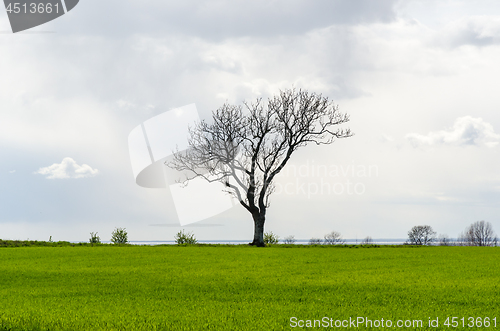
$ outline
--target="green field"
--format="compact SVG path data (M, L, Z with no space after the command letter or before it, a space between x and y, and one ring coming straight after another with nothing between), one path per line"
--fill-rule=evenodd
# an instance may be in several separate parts
M299 321L332 319L329 323L361 317L373 320L391 320L395 330L397 321L423 320L423 327L400 328L407 330L445 330L482 329L495 330L500 328L500 247L382 247L378 248L334 247L288 247L280 245L263 248L244 246L105 246L31 247L0 248L0 330L297 330ZM462 316L466 325L469 317L490 318L490 328L462 327ZM458 328L442 326L447 317L458 317ZM439 319L439 328L428 328L428 319ZM383 329L360 324L358 330ZM291 317L296 317L297 327L291 328ZM348 329L335 326L331 329Z

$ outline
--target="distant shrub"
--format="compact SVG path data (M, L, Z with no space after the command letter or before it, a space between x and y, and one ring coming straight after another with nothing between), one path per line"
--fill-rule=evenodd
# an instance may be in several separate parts
M453 241L446 235L442 234L438 237L437 241L438 245L443 246L449 246L453 245Z
M331 245L344 244L344 240L342 238L340 233L335 231L332 231L332 232L324 236L324 244L327 245Z
M318 238L311 238L309 241L309 245L320 245L322 244L322 240Z
M101 243L100 237L97 234L97 232L92 232L91 231L90 236L89 242L92 244L97 244Z
M44 247L42 246L51 247L52 247L75 246L72 243L64 241L53 242L43 241L32 241L28 240L24 241L16 240L1 240L0 238L0 247L27 247L31 246L36 247Z
M361 243L361 245L372 245L373 243L373 239L369 236L366 237L366 239L365 237Z
M292 235L288 236L284 238L284 243L287 244L295 244L296 241L294 236Z
M264 232L264 237L263 239L265 244L278 244L279 242L279 236L278 236L272 232L266 232L265 234Z
M125 228L115 228L115 229L112 233L111 241L115 244L126 244L128 241L128 234Z
M193 233L191 232L187 232L187 233L182 230L183 231L179 231L174 237L176 243L179 244L195 244L198 242L197 241Z
M497 246L498 240L493 230L491 223L483 221L477 221L469 226L459 237L459 241L460 245L467 246Z

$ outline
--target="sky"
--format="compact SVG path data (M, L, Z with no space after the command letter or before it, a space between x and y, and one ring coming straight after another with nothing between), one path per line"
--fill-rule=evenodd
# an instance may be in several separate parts
M131 131L145 121L170 110L195 103L200 118L209 120L211 112L226 102L234 104L270 97L283 89L300 88L326 96L351 118L344 126L354 131L354 136L326 146L308 146L298 150L276 182L278 189L272 196L265 227L282 238L292 235L299 239L320 238L332 231L340 232L344 238L404 238L414 225L430 225L439 234L457 237L471 223L485 219L500 235L500 143L500 97L498 91L500 70L500 2L492 0L463 1L451 0L262 1L178 1L82 0L71 12L43 25L13 35L5 9L0 11L0 239L88 241L90 232L97 232L102 240L109 240L114 227L125 227L132 241L172 240L180 229L192 231L198 240L249 240L254 236L252 216L239 205L200 222L181 227L171 191L167 189L144 188L136 184L129 153L128 138ZM203 202L193 198L192 209L201 208Z

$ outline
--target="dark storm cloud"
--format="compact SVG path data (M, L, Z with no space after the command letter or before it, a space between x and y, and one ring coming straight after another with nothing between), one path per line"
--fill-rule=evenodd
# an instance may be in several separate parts
M187 1L107 1L87 0L81 4L72 17L72 26L79 29L82 33L124 35L135 33L153 35L178 34L217 40L234 37L287 35L304 33L312 29L341 24L357 24L393 21L396 16L393 7L397 0L384 0L376 1L366 0L338 1L326 0L313 1L297 0L287 0L269 1L265 0L247 1L222 0L201 2L193 0Z

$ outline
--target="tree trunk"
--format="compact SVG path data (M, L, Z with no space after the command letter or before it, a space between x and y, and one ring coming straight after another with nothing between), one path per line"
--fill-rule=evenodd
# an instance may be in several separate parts
M264 232L265 214L257 213L253 214L252 214L254 221L254 237L253 242L249 244L252 245L259 247L265 247L265 245L263 237Z

